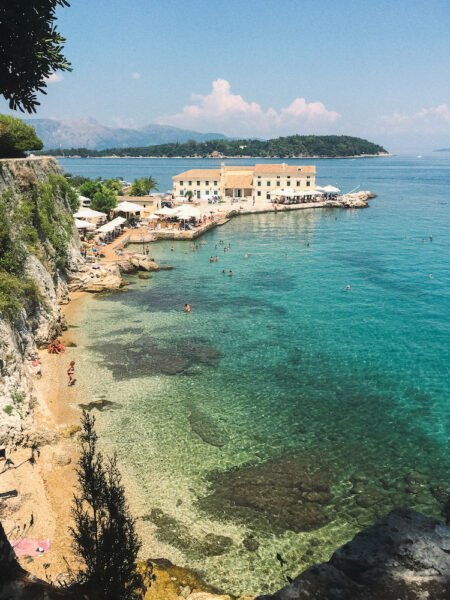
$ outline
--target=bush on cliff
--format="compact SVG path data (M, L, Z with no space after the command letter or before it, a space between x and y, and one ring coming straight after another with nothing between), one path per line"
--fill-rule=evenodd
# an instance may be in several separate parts
M12 158L23 157L27 151L41 150L44 145L37 135L33 127L29 126L19 119L4 115L0 115L0 158Z
M72 511L75 525L71 530L75 554L82 566L77 573L73 574L74 586L78 585L90 597L100 600L129 600L141 598L144 586L142 577L137 570L137 556L141 545L135 530L135 522L129 511L115 455L110 459L105 459L103 455L97 448L97 435L95 431L95 419L84 410L82 418L82 431L80 435L82 446L78 469L78 491L75 497Z

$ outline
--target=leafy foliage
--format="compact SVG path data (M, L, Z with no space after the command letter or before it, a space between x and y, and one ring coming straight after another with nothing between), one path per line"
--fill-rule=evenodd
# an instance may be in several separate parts
M8 100L10 109L32 112L36 112L36 106L40 104L37 99L36 92L46 93L46 79L54 72L58 70L65 71L71 70L70 65L62 54L63 46L65 39L60 35L55 26L56 17L55 12L57 7L70 6L66 0L34 0L32 1L5 1L0 3L0 93Z
M39 292L35 284L31 279L0 271L0 316L13 320L21 309L26 306L38 301L40 297Z
M14 158L24 156L26 151L39 150L43 147L42 141L38 137L33 127L24 123L22 120L6 115L0 115L0 157Z
M157 181L152 177L145 177L139 178L134 180L130 189L130 196L144 196L149 194L153 190L157 190Z
M72 154L83 157L91 156L96 157L115 155L122 156L181 157L209 157L212 152L218 152L224 156L231 157L293 158L322 156L327 157L341 157L377 154L387 152L383 147L359 137L330 135L322 136L310 135L306 136L295 135L268 140L246 139L235 140L229 139L221 139L202 142L190 141L183 143L169 143L155 146L124 148L113 148L97 151L83 148L47 151L45 153L57 156L64 154Z
M141 597L143 584L142 576L137 571L137 555L140 548L140 542L135 531L135 523L129 511L115 455L110 459L105 459L102 453L97 450L97 435L95 431L95 419L84 410L82 418L82 431L80 435L82 446L78 469L78 491L75 497L72 512L74 519L74 527L70 530L73 540L74 550L82 565L74 577L75 582L94 597L100 600L127 600Z
M93 197L90 205L92 209L107 213L109 213L117 204L116 196L114 192L109 188L103 185L102 185L100 190L95 193Z

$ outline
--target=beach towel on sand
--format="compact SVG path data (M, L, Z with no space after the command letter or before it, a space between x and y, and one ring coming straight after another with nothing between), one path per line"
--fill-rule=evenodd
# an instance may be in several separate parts
M17 556L28 556L35 557L43 554L50 549L50 539L42 539L24 538L24 539L15 541L11 541L11 545L14 551ZM41 550L40 552L38 548Z

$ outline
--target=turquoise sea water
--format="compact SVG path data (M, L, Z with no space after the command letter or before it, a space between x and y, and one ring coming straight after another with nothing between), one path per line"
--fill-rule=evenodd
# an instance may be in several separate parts
M359 185L378 194L368 210L321 209L240 217L204 236L195 253L187 242L153 244L153 256L177 269L156 274L148 281L131 278L130 292L93 299L79 318L77 362L80 385L87 400L106 399L113 403L111 410L96 412L105 448L118 451L133 510L138 517L146 557L160 555L200 571L210 582L230 592L261 592L274 589L312 563L328 558L335 547L394 506L408 505L439 516L446 489L450 489L450 323L450 157L440 155L418 159L410 157L316 161L319 181L349 190ZM68 172L132 178L145 171L167 184L171 175L201 161L90 160L62 160ZM283 568L275 558L277 551L287 561ZM186 301L193 307L189 316L182 311ZM219 263L208 263L210 255L219 255ZM221 272L233 269L233 278Z

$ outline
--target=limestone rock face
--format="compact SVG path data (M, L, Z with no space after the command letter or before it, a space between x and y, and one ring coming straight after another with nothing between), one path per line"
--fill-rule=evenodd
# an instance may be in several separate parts
M450 527L409 509L398 509L393 511L385 518L355 536L353 540L336 551L328 562L310 568L296 578L292 583L273 595L261 596L257 600L446 600L450 597Z
M68 287L70 291L85 291L95 293L120 289L123 285L119 267L115 265L104 266L99 264L96 268L86 266L82 269L70 275Z
M375 193L368 191L361 191L357 192L346 194L342 196L339 202L342 207L346 208L367 208L369 205L369 200L376 197Z
M59 306L68 302L67 276L73 271L83 268L83 260L80 255L78 234L74 226L67 250L67 266L63 269L57 267L55 250L48 239L41 237L39 251L34 254L29 253L26 258L25 269L26 276L34 282L40 293L40 300L33 301L16 316L13 322L0 318L0 444L13 445L22 441L27 434L27 418L33 402L32 377L36 375L37 369L32 364L32 360L36 355L37 348L44 346L64 329L65 323ZM11 197L10 201L18 206L26 195L33 192L37 185L47 180L49 175L62 173L55 159L42 157L36 158L0 160L0 194L7 192ZM71 216L70 208L65 197L56 193L52 199L59 212Z
M136 269L146 271L156 271L159 269L159 265L154 261L144 255L139 254L135 254L131 256L130 261L131 263Z

